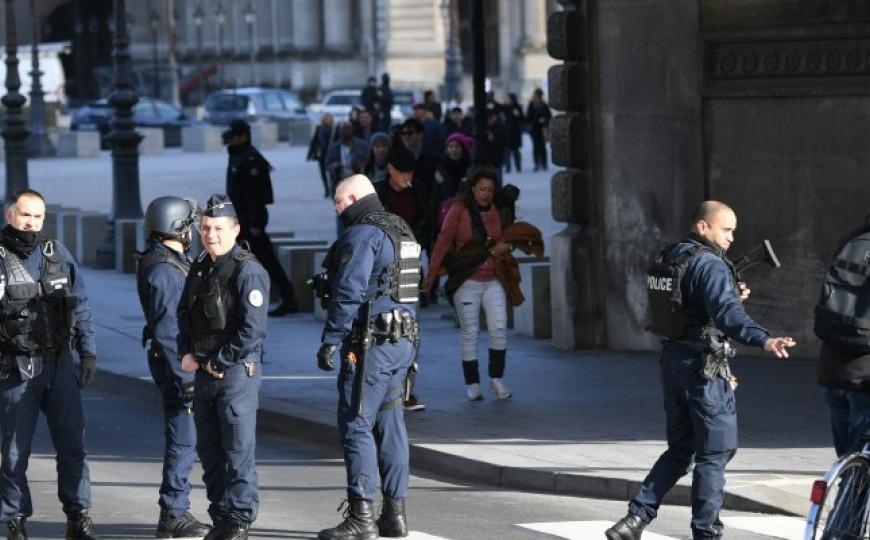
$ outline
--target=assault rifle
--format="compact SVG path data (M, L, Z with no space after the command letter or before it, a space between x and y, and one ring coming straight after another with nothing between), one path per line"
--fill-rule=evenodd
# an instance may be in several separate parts
M781 265L775 253L769 240L766 239L757 245L732 262L737 279L741 281L741 273L750 267L762 262L767 264L773 268L779 268Z

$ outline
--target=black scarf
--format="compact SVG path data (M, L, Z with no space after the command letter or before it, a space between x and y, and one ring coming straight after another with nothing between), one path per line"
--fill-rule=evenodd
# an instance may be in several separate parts
M369 214L376 212L383 212L384 208L381 203L376 194L369 194L358 200L344 209L344 211L339 215L343 226L347 228L356 225L364 217Z
M0 236L2 240L3 245L15 252L26 257L30 255L40 241L40 231L22 231L15 229L10 225L6 225L0 232Z
M689 232L688 238L703 245L708 248L712 251L717 255L724 258L725 254L721 247L710 241L702 237L694 232Z

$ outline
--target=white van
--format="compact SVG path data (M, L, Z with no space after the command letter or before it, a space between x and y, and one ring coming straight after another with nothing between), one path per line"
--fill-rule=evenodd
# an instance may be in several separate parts
M65 105L67 100L64 90L65 84L65 78L59 54L70 51L70 42L57 42L39 44L39 68L42 73L41 80L45 102ZM18 46L17 57L19 61L18 68L21 85L19 92L29 100L31 85L31 53L32 47L28 44ZM4 50L0 64L0 94L5 94L6 65L5 61L6 55Z

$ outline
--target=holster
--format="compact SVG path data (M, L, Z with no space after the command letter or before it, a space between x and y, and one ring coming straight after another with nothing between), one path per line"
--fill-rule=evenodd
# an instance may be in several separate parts
M729 361L736 353L728 338L721 334L715 333L705 333L702 337L704 345L704 353L699 372L700 376L706 380L711 380L718 376L728 380L730 372Z
M402 339L407 339L416 345L419 334L419 327L417 322L408 311L396 308L390 311L381 313L374 318L373 323L372 336L376 339L377 343L382 343L388 341L393 344L397 343Z

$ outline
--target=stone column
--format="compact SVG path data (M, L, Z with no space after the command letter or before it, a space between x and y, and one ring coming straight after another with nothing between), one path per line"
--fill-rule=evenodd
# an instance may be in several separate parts
M292 7L293 45L296 50L303 51L317 51L322 45L322 26L323 28L320 0L294 0Z
M522 0L523 4L522 9L522 28L521 28L523 40L521 44L522 48L530 48L536 50L541 50L545 47L546 41L546 2L541 0Z
M354 15L354 9L350 6L354 5L344 0L323 0L324 28L324 45L327 50L339 52L347 52L352 49L354 41L354 32L352 22Z

